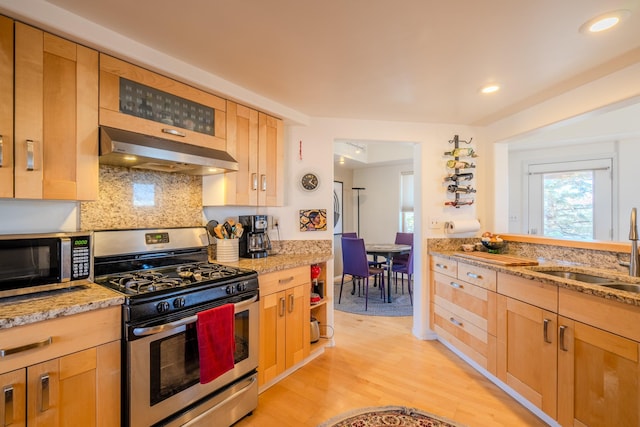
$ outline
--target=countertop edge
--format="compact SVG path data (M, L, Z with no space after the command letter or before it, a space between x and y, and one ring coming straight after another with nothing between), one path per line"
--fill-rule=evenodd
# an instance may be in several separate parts
M565 265L558 263L541 261L538 266L504 266L460 256L463 252L449 251L430 251L429 255L442 257L489 269L500 272L555 285L559 287L630 305L640 306L640 295L625 291L602 287L596 284L592 284L546 275L541 271L562 269L566 271L593 274L614 279L621 282L636 284L640 284L640 278L630 277L611 270L579 266Z

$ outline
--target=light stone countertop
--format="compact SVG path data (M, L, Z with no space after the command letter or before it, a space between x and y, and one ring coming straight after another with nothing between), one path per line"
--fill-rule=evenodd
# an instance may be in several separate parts
M121 305L124 301L123 296L107 288L88 281L76 282L74 287L61 290L42 292L37 294L25 295L0 299L0 330L47 320L81 313L108 307Z
M640 284L640 278L629 276L613 270L575 265L565 265L558 262L539 260L539 266L504 266L482 261L479 257L477 260L462 256L463 252L455 251L431 251L430 255L443 257L509 274L550 284L554 284L560 287L611 300L640 307L640 294L605 287L598 285L544 274L543 271L558 270L595 275L612 279L619 282L634 284Z
M0 330L94 310L123 304L125 298L120 294L107 288L88 281L77 282L77 286L67 289L0 299ZM331 253L313 253L311 254L293 255L289 254L273 255L259 259L247 259L241 258L238 262L220 263L237 267L254 270L262 274L329 261L334 257ZM218 263L215 259L210 261Z

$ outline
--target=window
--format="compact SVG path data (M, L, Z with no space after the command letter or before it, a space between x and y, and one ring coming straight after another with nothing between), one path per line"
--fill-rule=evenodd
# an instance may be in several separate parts
M577 240L611 240L612 233L612 158L536 164L529 164L529 207L528 211L529 221L528 234L539 234L544 236Z
M409 172L401 172L401 181L400 179L401 186L400 193L401 197L400 204L401 202L400 217L400 227L402 232L410 233L414 232L414 177L413 170Z

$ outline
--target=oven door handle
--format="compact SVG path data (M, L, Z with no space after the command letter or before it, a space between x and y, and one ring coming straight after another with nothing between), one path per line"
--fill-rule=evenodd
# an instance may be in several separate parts
M193 315L176 321L160 325L148 327L142 327L134 328L132 334L139 337L153 335L177 328L189 324L197 322L197 315ZM236 313L244 311L246 307L259 300L257 295L248 300L234 304L234 310Z

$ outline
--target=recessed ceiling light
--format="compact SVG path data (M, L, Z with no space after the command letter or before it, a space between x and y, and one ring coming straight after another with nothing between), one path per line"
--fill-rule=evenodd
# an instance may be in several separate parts
M486 94L488 94L497 92L500 88L500 86L496 84L490 84L481 88L481 93Z
M584 33L595 33L607 30L618 24L630 15L630 10L617 10L602 14L589 20L582 25L579 30Z

